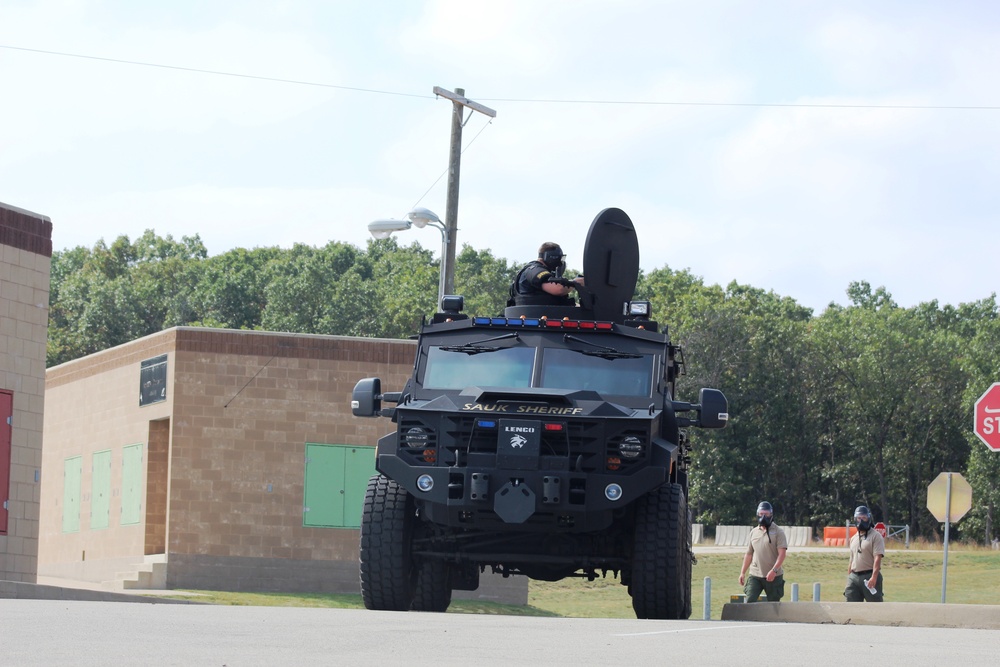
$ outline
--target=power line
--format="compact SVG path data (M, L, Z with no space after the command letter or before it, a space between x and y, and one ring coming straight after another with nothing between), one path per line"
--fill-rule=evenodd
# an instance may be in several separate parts
M429 187L417 201L411 206L411 210L417 207L420 203L431 191L448 172L450 168L446 168ZM488 119L480 130L465 146L460 153L464 155L465 153L488 126L492 124L492 120Z
M733 107L764 108L864 109L917 110L1000 110L1000 106L982 105L907 105L899 104L759 103L676 101L646 101L624 100L522 98L479 98L483 101L532 104L654 106ZM13 46L0 44L0 48L35 53L173 70L274 82L336 89L375 94L431 99L433 96L339 85L291 79L237 73L102 57Z
M433 96L404 93L305 81L262 76L161 64L102 57L19 47L4 45L0 45L1 48L44 54L109 62L190 72L291 84L313 86L377 94L435 99Z
M4 45L0 45L0 48L36 53L101 61L198 73L234 77L299 85L305 85L379 94L413 97L429 99L436 99L436 96L421 95L320 83L219 71L136 61L93 56ZM417 201L414 207L431 191L448 171L447 168L431 185ZM462 155L489 125L489 120L462 150Z
M617 100L569 100L545 99L489 98L479 98L485 101L496 102L564 104L623 105L682 106L737 107L813 108L874 109L946 110L1000 110L1000 106L942 105L845 104L769 103L683 102L643 101Z

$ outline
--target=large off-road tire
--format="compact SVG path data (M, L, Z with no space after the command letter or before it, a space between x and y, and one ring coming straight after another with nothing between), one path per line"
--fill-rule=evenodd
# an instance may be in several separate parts
M416 583L415 591L411 608L415 611L434 612L445 612L450 604L452 596L452 591L450 579L451 569L448 563L437 559L423 559L417 568Z
M692 609L692 595L691 590L694 560L694 556L692 538L692 525L693 523L692 514L688 508L685 515L685 523L682 529L682 538L684 542L684 550L682 554L683 580L685 603L681 618L688 619L691 617ZM685 496L685 507L687 505Z
M681 619L690 617L691 560L690 562L688 514L682 487L676 483L663 486L639 500L637 508L629 591L637 618L660 619Z
M411 544L416 519L413 499L397 483L380 474L370 478L366 491L360 535L360 567L362 596L366 609L402 611L409 610L413 601L417 576L411 553Z

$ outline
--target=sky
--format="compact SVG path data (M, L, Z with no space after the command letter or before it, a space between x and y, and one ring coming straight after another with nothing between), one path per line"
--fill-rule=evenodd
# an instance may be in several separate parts
M662 0L171 0L0 0L0 202L51 217L56 251L139 236L147 229L176 239L197 234L213 256L237 247L322 245L335 241L366 247L369 222L426 207L445 219L452 104L432 91L463 89L468 98L497 112L495 118L466 110L455 241L519 264L531 259L545 240L562 244L570 268L580 268L588 225L604 207L621 207L636 225L642 269L687 269L710 285L736 282L790 297L819 314L829 303L848 304L846 289L854 280L885 288L904 308L928 301L956 305L990 297L999 290L1000 202L1000 4L959 0L685 2ZM428 227L401 232L397 240L441 252L441 233Z

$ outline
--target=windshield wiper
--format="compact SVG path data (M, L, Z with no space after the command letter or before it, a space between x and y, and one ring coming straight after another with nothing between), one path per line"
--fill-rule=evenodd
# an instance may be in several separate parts
M497 346L483 346L484 343L513 338L519 340L519 334L515 332L474 342L466 343L462 345L452 346L442 346L438 349L448 352L458 352L465 353L470 355L487 352L494 352L504 348Z
M595 350L583 350L567 348L572 351L589 356L595 356L609 360L616 359L632 359L643 358L642 354L622 352L610 347L599 345L578 337L566 334L564 336L564 342L578 342L598 349Z

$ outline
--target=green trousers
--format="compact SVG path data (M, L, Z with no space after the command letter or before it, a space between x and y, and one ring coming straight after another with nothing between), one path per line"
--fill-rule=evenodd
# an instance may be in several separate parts
M769 582L763 577L759 577L748 574L744 586L747 603L757 602L760 596L762 591L766 593L767 602L776 602L780 601L784 594L784 582L783 575L777 575L773 581Z
M883 590L883 579L881 571L877 578L876 593L872 594L868 589L865 582L871 577L870 572L866 574L861 574L853 573L849 574L847 583L844 593L846 601L851 602L883 602L884 591Z

